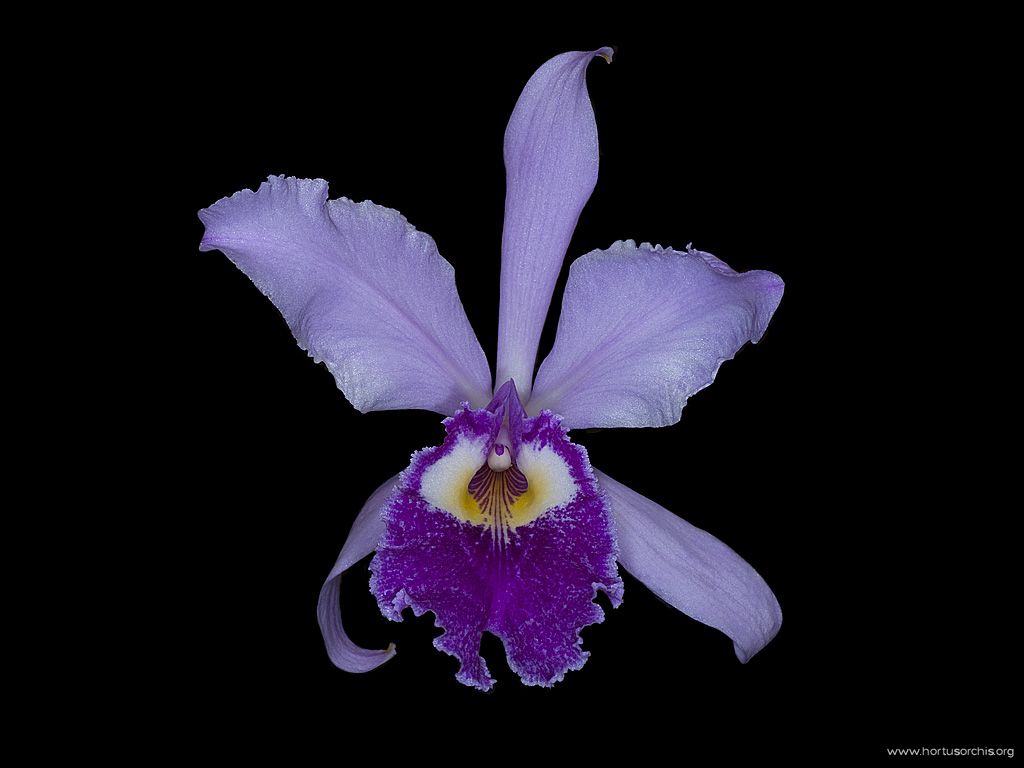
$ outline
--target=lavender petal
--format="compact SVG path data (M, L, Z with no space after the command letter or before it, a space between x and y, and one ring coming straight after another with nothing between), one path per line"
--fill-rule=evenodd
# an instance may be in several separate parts
M596 55L611 61L612 50L606 47L592 52L571 52L554 57L539 68L526 85L516 105L505 133L504 152L507 182L503 238L497 367L497 383L513 378L524 401L529 400L538 343L560 268L579 216L596 183L598 170L598 145L596 124L584 77L589 63Z
M342 573L364 557L374 551L384 530L384 524L380 516L381 509L397 482L399 476L394 476L382 484L366 502L354 522L337 560L319 594L317 610L318 620L329 657L336 666L350 672L367 672L381 665L395 655L394 644L384 650L368 650L355 645L348 637L342 624L339 607L340 582Z
M686 522L668 510L595 469L595 474L611 505L619 544L619 563L657 595L685 614L724 633L733 640L735 653L744 664L773 639L781 627L782 613L774 594L759 574L734 551L710 534Z
M200 212L206 231L199 250L220 249L275 303L301 347L327 366L347 398L360 411L418 408L449 415L464 399L480 406L487 401L491 386L488 364L459 299L451 265L440 256L432 239L414 229L398 212L368 202L356 203L344 198L329 201L326 181L271 177L255 192L244 190Z
M710 254L694 250L684 252L621 240L605 251L596 250L576 260L571 266L553 349L539 369L532 398L527 407L529 414L548 408L562 415L569 429L599 427L658 427L678 422L687 399L712 382L721 363L732 358L747 341L758 342L782 298L784 286L778 275L765 271L736 272Z

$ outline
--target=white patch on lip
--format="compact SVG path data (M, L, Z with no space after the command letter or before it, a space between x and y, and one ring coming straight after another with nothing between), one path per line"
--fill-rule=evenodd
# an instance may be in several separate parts
M580 489L572 478L568 464L550 447L539 448L526 444L522 445L516 463L517 468L527 480L527 489L509 505L486 509L469 493L469 485L477 471L486 465L486 439L461 438L449 453L424 470L421 477L420 496L432 506L446 512L461 521L498 530L502 539L507 541L507 533L532 522L552 509L570 504Z
M572 501L578 490L578 486L571 476L568 465L551 447L537 448L527 444L522 444L516 464L526 477L536 496L533 501L536 511L530 518L534 519L547 510L565 505Z
M421 478L420 496L433 506L446 511L463 520L467 520L468 485L473 476L486 460L486 438L473 439L461 438L449 453L438 460L424 471Z

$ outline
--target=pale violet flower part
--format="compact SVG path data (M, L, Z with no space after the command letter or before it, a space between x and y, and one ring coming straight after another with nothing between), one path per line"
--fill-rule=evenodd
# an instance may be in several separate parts
M425 409L449 416L465 399L480 407L490 400L491 386L488 362L467 318L456 289L453 268L439 254L432 238L412 227L399 212L367 202L355 203L345 198L328 200L328 182L272 176L255 191L243 190L199 213L207 228L199 250L220 249L275 303L302 348L329 368L348 400L359 410Z
M598 172L598 136L594 114L586 86L586 72L590 61L599 56L611 62L612 49L604 47L596 51L564 53L543 64L527 83L515 107L505 133L506 198L503 235L496 384L512 377L524 402L529 401L538 344L559 271L580 214L596 184Z
M610 503L619 545L619 563L654 593L685 614L724 633L733 640L736 655L744 664L780 631L782 612L773 592L758 573L734 551L712 535L690 524L668 510L599 471L594 471Z
M687 399L711 383L721 363L732 358L747 341L758 342L782 297L784 286L778 275L761 270L737 273L710 254L691 249L681 252L644 243L637 247L633 241L619 241L606 250L592 251L571 263L554 345L539 369L528 411L535 414L546 408L561 415L569 429L600 427L660 427L678 422Z
M380 485L363 506L354 522L337 560L320 591L317 608L318 620L329 658L337 667L350 672L367 672L383 664L395 655L395 644L384 650L372 650L361 648L350 640L343 626L339 609L340 580L343 573L360 560L375 551L385 528L381 512L384 505L399 481L397 475Z

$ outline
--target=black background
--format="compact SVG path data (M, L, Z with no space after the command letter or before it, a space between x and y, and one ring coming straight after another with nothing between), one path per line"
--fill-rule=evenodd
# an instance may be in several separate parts
M680 758L704 752L783 754L811 746L868 759L887 746L1007 744L1009 715L1000 695L1011 679L1007 565L991 527L970 525L983 511L960 505L964 521L950 524L942 477L910 480L919 433L896 375L886 394L889 347L866 339L902 337L900 318L880 319L893 284L872 270L873 238L913 159L903 152L897 165L878 161L902 132L892 110L906 96L897 69L869 70L836 35L705 40L696 30L665 41L614 33L497 43L488 37L400 38L348 31L326 47L291 41L211 47L158 87L166 96L165 152L173 162L171 219L161 245L174 255L162 283L175 296L161 410L169 450L162 490L172 505L158 523L168 554L159 580L167 589L160 634L175 650L162 664L169 700L184 687L190 703L173 716L168 745L187 745L199 733L232 751L351 749L356 741L384 749L461 750L465 741L529 755L550 737L565 749L624 746L640 760L654 744L668 744ZM590 661L551 690L522 687L506 667L499 642L485 638L483 651L499 684L486 696L454 682L455 660L432 649L432 617L387 623L368 594L365 561L343 578L344 624L355 641L371 648L397 642L397 658L365 676L339 672L326 658L315 617L316 596L362 503L379 483L405 466L412 451L441 440L440 416L419 412L358 413L296 343L272 306L221 253L198 253L200 208L276 173L328 179L332 194L394 207L430 236L455 268L460 296L493 368L504 186L501 136L521 88L539 65L558 52L616 45L615 63L593 62L587 75L601 142L600 180L575 233L566 261L624 238L710 250L737 269L769 269L784 277L787 293L764 339L723 366L714 385L691 399L679 424L660 429L575 433L596 466L724 540L759 570L777 595L786 617L779 636L746 666L736 662L729 640L660 602L627 574L625 603L583 634ZM565 274L564 268L538 358L550 348Z

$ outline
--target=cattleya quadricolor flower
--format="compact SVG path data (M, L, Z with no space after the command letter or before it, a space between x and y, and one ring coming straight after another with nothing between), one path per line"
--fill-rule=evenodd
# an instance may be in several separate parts
M245 189L199 213L207 228L200 249L220 249L275 303L302 347L329 368L346 397L360 411L418 408L444 413L445 441L415 453L407 470L383 483L363 507L319 597L318 615L329 657L342 670L365 672L389 660L395 651L361 649L346 636L339 613L339 583L342 572L373 551L371 589L384 616L397 621L407 606L417 615L432 610L443 633L434 645L459 660L458 681L486 690L494 684L479 650L484 630L502 639L510 666L526 684L551 685L586 662L579 631L604 617L594 598L600 588L616 607L623 597L617 562L674 607L730 636L743 663L770 641L782 622L777 600L759 575L725 544L590 466L587 452L566 436L569 429L596 427L656 427L676 423L687 398L710 383L722 361L761 337L782 296L783 282L771 272L736 273L713 255L688 248L685 252L626 241L582 256L571 265L554 346L533 379L537 345L559 271L579 214L596 184L598 164L597 130L584 76L595 55L611 60L611 49L557 55L532 75L514 110L504 139L507 191L502 250L496 389L492 392L488 363L460 303L451 266L440 256L431 238L415 230L398 212L367 202L328 199L327 182L271 176L255 193Z

